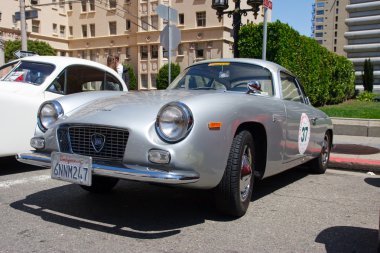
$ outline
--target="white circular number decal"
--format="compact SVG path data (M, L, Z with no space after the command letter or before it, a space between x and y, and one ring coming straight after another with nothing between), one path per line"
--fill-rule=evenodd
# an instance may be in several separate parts
M307 114L303 113L302 113L300 122L298 138L298 144L299 152L300 154L304 154L308 146L310 138L310 130L311 132L310 126L310 122L308 117Z

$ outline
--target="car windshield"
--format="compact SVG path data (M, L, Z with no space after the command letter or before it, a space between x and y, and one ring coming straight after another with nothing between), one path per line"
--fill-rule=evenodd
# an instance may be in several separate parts
M39 85L43 83L48 76L52 73L55 68L52 64L34 62L24 61L16 62L2 66L0 69L0 73L2 73L1 80L5 81L16 82L24 82L29 83L35 85Z
M262 66L247 63L225 62L213 62L211 63L199 64L189 67L176 78L167 89L207 90L223 90L239 92L247 92L249 83L257 82L261 86L258 92L259 94L273 96L273 90L272 77L270 71Z

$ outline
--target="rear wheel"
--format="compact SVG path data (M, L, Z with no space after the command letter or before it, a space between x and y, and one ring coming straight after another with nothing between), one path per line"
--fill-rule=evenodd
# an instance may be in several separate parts
M109 192L115 187L119 180L120 179L108 177L93 176L92 181L92 185L90 186L80 185L80 187L87 191L94 193L104 193Z
M331 137L329 132L326 132L324 138L321 150L319 156L310 162L310 170L312 173L319 174L324 174L327 168L329 160L331 148Z
M219 210L226 214L239 217L244 215L248 208L251 199L254 180L254 168L255 150L253 138L249 131L243 130L235 136L231 148L226 168L222 179L216 189L216 203Z

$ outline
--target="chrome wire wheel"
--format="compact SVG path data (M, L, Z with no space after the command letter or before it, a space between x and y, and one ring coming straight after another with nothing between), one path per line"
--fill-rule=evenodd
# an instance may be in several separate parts
M321 152L321 158L322 166L325 167L326 167L329 160L330 148L330 143L329 136L327 133L324 138L324 139Z
M240 175L240 198L243 203L246 200L249 195L251 185L252 169L252 153L250 147L247 145L245 145L244 148L241 160L242 160L241 164Z

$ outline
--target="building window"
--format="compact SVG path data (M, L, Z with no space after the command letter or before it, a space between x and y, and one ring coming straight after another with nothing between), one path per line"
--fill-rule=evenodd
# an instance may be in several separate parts
M317 40L318 45L319 44L323 44L323 41L321 40Z
M184 25L184 15L185 14L181 13L179 15L179 25Z
M143 30L147 31L148 29L148 17L146 16L142 17L141 18L141 26Z
M336 12L337 15L339 13L339 9L337 7Z
M58 28L57 24L53 23L52 26L54 35L55 34L57 34L57 26Z
M198 42L195 46L196 59L197 58L204 58L204 48L203 44L199 43Z
M60 35L61 37L65 37L66 36L65 31L66 27L62 25L60 27Z
M110 9L115 9L117 6L117 1L115 0L109 0L109 5Z
M177 48L178 55L180 56L184 55L183 44L179 44Z
M32 32L35 33L39 33L40 23L40 21L38 20L32 20Z
M205 27L206 25L206 12L197 12L196 15L197 26L200 27Z
M318 2L317 5L317 7L321 7L320 8L325 6L325 3L323 2Z
M59 7L61 8L65 8L65 0L59 0Z
M169 57L168 50L167 51L165 47L163 47L163 58L167 58L166 59Z
M129 59L130 57L130 51L128 47L125 48L126 58Z
M70 11L74 10L73 9L73 7L72 2L69 2L68 6Z
M153 88L157 88L156 82L157 78L157 74L151 74L151 87Z
M319 32L321 33L317 33L316 32L315 37L323 37L323 33Z
M316 30L323 30L323 25L317 25L316 28Z
M71 36L72 38L73 34L73 26L69 26L69 36Z
M87 0L82 0L81 3L81 8L82 12L87 12Z
M156 15L152 15L151 17L151 21L152 29L158 30L158 16Z
M110 35L116 35L117 33L117 28L116 21L111 21L113 22L109 22L109 29Z
M158 57L158 45L152 45L151 48L151 58L153 59L157 59Z
M334 39L334 43L336 46L337 42L337 39Z
M86 38L87 36L87 25L82 25L82 37Z
M335 29L338 29L338 24L335 24Z
M95 37L95 24L90 24L90 35L91 37Z
M318 15L324 15L324 10L317 10L316 13Z
M336 4L336 6L339 6L339 1L337 1Z
M322 17L317 17L316 20L316 22L324 22L324 18Z
M148 59L148 47L146 46L142 46L140 47L141 53L141 60L145 60Z
M141 74L141 88L146 89L148 88L148 75L146 74Z
M335 37L337 37L337 31L335 31Z
M336 22L338 22L338 16L336 16L335 19Z
M131 27L131 22L128 18L126 21L126 31L129 31Z
M89 0L90 7L90 11L95 11L95 0Z
M334 52L338 51L337 50L335 46L334 48Z

